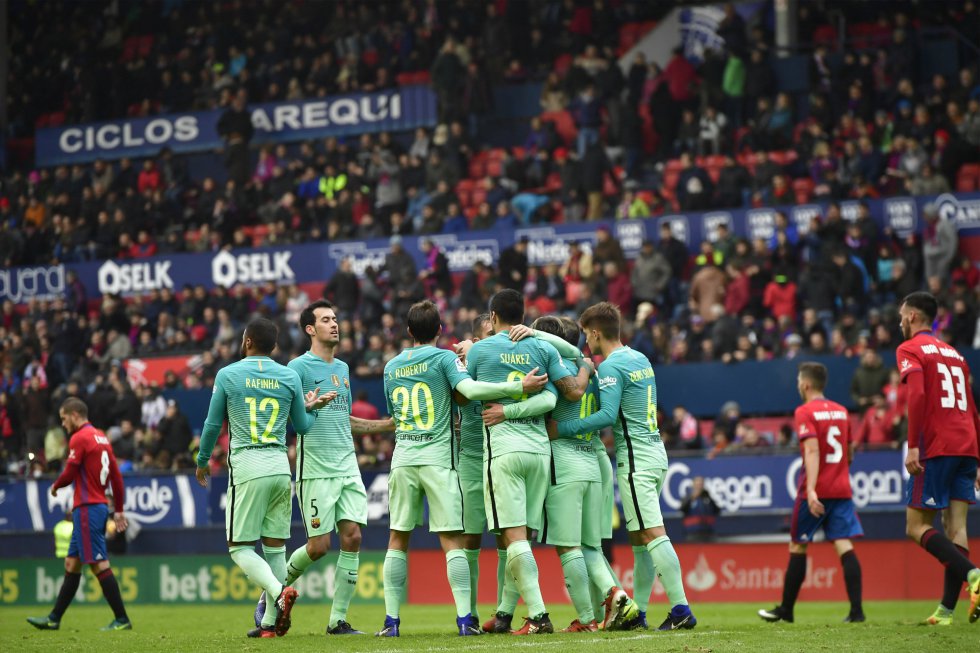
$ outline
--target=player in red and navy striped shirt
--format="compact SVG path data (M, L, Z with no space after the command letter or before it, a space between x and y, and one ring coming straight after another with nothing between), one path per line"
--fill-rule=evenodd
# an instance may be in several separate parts
M793 621L795 603L806 576L807 548L818 530L823 529L827 540L832 541L840 559L851 608L845 622L865 622L862 604L862 571L851 540L863 536L863 530L854 508L849 472L853 449L851 445L848 414L844 406L823 397L828 375L825 365L813 362L800 363L797 380L799 393L805 403L795 410L795 423L804 463L792 516L790 557L785 576L782 603L771 610L759 610L758 615L766 621Z
M74 484L73 509L74 527L68 553L65 559L65 577L53 610L47 617L29 617L27 621L39 629L56 630L60 627L60 620L72 601L79 587L83 564L89 564L93 573L99 581L105 598L113 610L115 618L104 630L128 630L132 627L123 604L118 584L110 567L105 544L105 531L109 512L106 488L111 485L115 512L113 516L118 533L126 530L128 524L123 512L124 489L122 478L108 437L88 422L88 408L82 400L70 397L62 405L59 412L65 431L72 434L69 443L69 456L64 470L51 487L51 496L56 496L59 489Z
M911 476L907 485L907 535L946 566L947 584L956 590L948 593L939 609L948 611L938 617L951 620L952 608L946 605L948 594L958 595L962 581L969 583L971 595L970 623L980 618L980 571L966 556L966 523L968 506L975 502L974 488L980 488L980 422L970 389L970 372L966 360L952 347L933 336L931 328L938 311L937 299L925 291L907 295L900 309L901 326L905 341L897 349L896 358L902 380L908 387L908 452L905 466ZM938 510L947 510L952 540L932 527Z

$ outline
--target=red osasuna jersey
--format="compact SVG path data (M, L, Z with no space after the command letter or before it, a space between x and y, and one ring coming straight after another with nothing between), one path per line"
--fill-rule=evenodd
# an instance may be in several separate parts
M91 504L108 504L106 489L111 483L115 509L119 513L123 512L124 491L122 478L108 437L88 422L72 435L69 444L69 453L65 468L54 484L55 488L65 487L75 481L73 507Z
M923 374L923 397L908 396L908 402L924 401L921 427L918 434L908 432L909 445L918 447L920 460L943 456L963 456L980 458L974 406L970 384L970 370L964 358L951 346L936 338L929 331L921 331L899 346L896 353L897 364L903 383L912 374Z
M852 495L849 473L848 451L850 442L849 422L847 410L838 403L823 398L816 398L797 408L795 412L795 422L802 456L804 449L804 441L810 438L816 438L819 446L820 464L816 487L817 496L822 499L850 499ZM800 479L799 493L806 493L806 471L804 463Z

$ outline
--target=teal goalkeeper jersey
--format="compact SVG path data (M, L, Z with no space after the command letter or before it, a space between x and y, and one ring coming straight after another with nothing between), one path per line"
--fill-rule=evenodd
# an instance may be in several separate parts
M561 421L558 426L558 435L563 436L598 430L612 425L616 444L617 470L632 472L653 469L668 469L666 451L661 439L657 423L657 391L655 377L650 361L643 354L624 346L613 351L599 366L599 410L589 418Z
M359 472L350 425L351 395L348 364L336 358L330 363L309 351L289 362L288 366L299 374L304 392L319 388L321 394L337 391L337 397L317 412L316 420L308 432L297 439L296 481L357 476Z
M534 368L538 368L538 374L548 373L549 382L544 391L559 395L552 383L570 375L555 348L549 344L537 338L529 338L516 342L510 340L508 332L504 331L475 343L467 354L467 369L474 380L492 382L505 382L523 378ZM550 455L550 448L543 415L529 418L510 420L486 429L484 437L485 448L484 455L491 458L508 453L532 453ZM528 397L517 399L505 398L498 401L503 405L513 404Z
M287 419L291 419L296 430L301 433L307 431L313 424L314 416L306 412L303 390L297 373L265 356L250 356L220 370L216 376L208 413L202 433L198 462L199 466L206 466L226 416L229 424L229 484L236 485L260 477L290 473L286 444Z
M589 481L600 482L601 478L596 451L596 447L603 447L597 430L558 438L551 441L552 463L552 485L572 482ZM598 384L594 374L581 399L576 402L571 402L559 396L551 417L557 421L576 420L590 416L596 412L598 397ZM570 372L577 373L578 369L574 362L566 359L562 362Z
M462 380L470 378L464 365L453 352L426 345L408 348L386 364L384 371L384 390L389 413L395 419L395 447L391 464L392 468L407 466L435 466L456 469L457 455L453 430L452 391Z

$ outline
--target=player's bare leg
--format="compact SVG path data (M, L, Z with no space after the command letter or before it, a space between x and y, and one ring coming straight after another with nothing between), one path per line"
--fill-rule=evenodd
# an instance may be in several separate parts
M847 592L850 603L850 611L844 622L849 623L860 623L865 621L862 602L862 571L852 543L850 539L838 539L833 542L837 554L841 562Z
M780 604L770 610L759 610L758 614L763 620L771 622L786 621L790 623L794 622L794 608L798 595L806 576L807 561L806 557L807 545L799 543L791 542L789 546L789 562L785 573L782 600Z
M636 546L645 546L663 586L669 603L672 607L666 619L660 626L660 630L690 629L695 627L697 621L690 609L684 588L680 562L663 525L632 532L628 535L636 553Z
M969 618L971 624L980 618L980 571L957 547L951 539L939 532L932 526L935 516L935 511L908 507L906 535L946 566L952 578L958 578L970 585L971 599ZM961 523L965 531L965 503L954 501L950 505L952 524L955 529Z

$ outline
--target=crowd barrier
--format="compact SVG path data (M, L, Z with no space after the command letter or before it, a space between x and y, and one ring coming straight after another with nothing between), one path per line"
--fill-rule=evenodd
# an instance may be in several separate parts
M801 465L799 455L772 455L720 456L716 458L672 458L667 472L661 497L665 515L676 516L695 476L704 476L706 487L725 515L787 514L793 508ZM227 476L214 476L207 488L201 488L190 475L127 475L124 508L128 518L144 529L223 525L227 498ZM49 493L51 479L11 480L0 485L0 531L22 531L49 532L72 506L72 488L64 488L53 498ZM905 474L902 450L858 452L850 469L856 507L869 511L903 510ZM364 471L362 475L368 495L368 519L370 524L386 524L388 515L388 472ZM292 520L299 525L302 521L294 495Z
M284 247L164 255L137 260L112 260L84 263L12 268L0 271L0 299L22 304L33 297L47 299L64 296L66 289L66 272L73 269L91 299L106 294L134 295L166 288L180 290L186 286L225 287L241 284L318 282L330 279L343 259L350 258L354 272L362 276L368 267L382 268L390 248L386 238L367 241L301 244ZM504 250L526 237L530 265L561 264L567 259L569 243L576 242L589 252L596 243L596 229L605 225L619 242L628 258L635 258L645 239L659 240L659 226L668 223L674 235L694 251L704 239L715 240L719 224L727 224L736 236L770 239L774 233L776 211L784 211L802 236L808 232L812 218L826 211L824 202L803 205L673 214L641 219L495 229L446 235L404 237L403 246L421 269L427 262L419 244L427 237L445 252L451 272L468 272L478 260L492 266ZM942 219L954 220L963 236L980 232L980 192L932 197L898 197L867 202L877 224L901 236L922 230L921 210L929 202L937 204ZM849 221L858 217L859 201L841 202L842 215Z
M175 604L230 603L253 605L261 590L251 583L226 554L202 556L114 556L111 562L126 604ZM695 605L712 602L770 603L780 598L788 552L785 544L679 544L675 547L682 566L687 597ZM938 599L942 585L942 567L910 540L858 542L856 546L863 570L864 600L917 600ZM52 558L7 561L0 573L0 605L49 605L55 600L63 575L63 562ZM451 591L446 579L445 554L438 550L412 550L409 555L406 597L410 604L451 604ZM807 574L799 600L847 600L839 559L830 544L818 543L810 547ZM353 604L380 604L383 600L383 551L361 551L359 577ZM331 552L307 571L296 586L304 600L321 604L333 598L335 554ZM569 603L560 562L550 547L535 547L543 598L548 603ZM491 548L483 548L480 559L479 601L487 605L496 602L496 552ZM629 545L614 546L612 564L626 591L633 594L633 555ZM80 603L101 602L101 588L87 570L75 600ZM667 604L661 583L654 586L651 606ZM980 538L970 541L971 550L980 550Z

